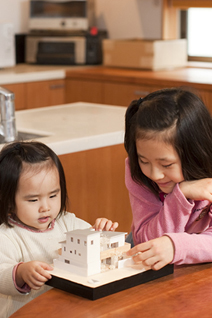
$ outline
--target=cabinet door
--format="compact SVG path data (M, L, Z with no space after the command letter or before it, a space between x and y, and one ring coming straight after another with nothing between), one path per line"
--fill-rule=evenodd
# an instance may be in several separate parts
M119 231L130 231L132 218L128 192L126 188L124 176L125 172L125 159L127 156L123 144L117 145L68 154L59 156L65 172L70 203L68 211L75 213L77 217L81 218L93 225L97 217L104 217L119 222Z
M102 92L103 88L103 84L101 82L88 80L67 79L66 82L66 103L76 102L80 101L87 102L99 103L103 103L103 96Z
M124 106L129 106L132 100L138 99L145 96L151 92L155 91L155 90L159 89L159 87L148 85L135 85L119 83L104 83L104 103L106 104Z
M199 94L206 106L212 115L212 91L203 90L199 90Z
M21 110L25 109L26 106L25 101L25 96L24 83L19 83L15 84L10 84L2 85L2 87L11 91L15 94L15 98L14 100L15 106L15 110Z
M59 80L51 80L47 81L33 82L25 83L26 105L26 109L34 108L64 104L65 102L65 80L61 79Z

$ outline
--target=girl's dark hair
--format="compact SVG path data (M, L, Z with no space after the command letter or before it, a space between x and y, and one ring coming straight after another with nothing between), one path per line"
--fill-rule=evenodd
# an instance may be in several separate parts
M61 191L61 207L58 216L60 216L66 210L66 206L68 201L67 193L65 176L63 168L61 163L58 157L49 147L42 143L38 142L13 142L3 147L0 153L0 224L5 223L7 226L12 227L9 223L8 218L16 209L15 198L16 193L19 179L22 171L23 163L26 163L32 166L36 164L45 162L49 160L53 167L55 165L58 171L59 175Z
M132 178L137 182L146 185L155 195L158 191L157 185L144 175L139 167L138 158L136 147L136 140L157 137L157 134L163 132L160 136L164 142L171 144L177 152L181 161L183 175L185 180L195 180L209 177L212 178L212 119L209 112L200 98L195 94L190 91L183 88L172 88L156 91L151 93L144 98L139 100L132 101L126 112L125 123L125 148L128 154Z

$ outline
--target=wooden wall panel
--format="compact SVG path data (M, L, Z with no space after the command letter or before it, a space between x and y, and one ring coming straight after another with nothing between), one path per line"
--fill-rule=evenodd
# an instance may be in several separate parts
M93 225L97 217L105 217L119 222L119 231L130 231L132 218L128 192L125 186L124 174L125 166L125 159L127 156L123 144L106 147L59 156L64 168L67 182L67 185L70 202L69 211L73 212L79 217L87 221Z

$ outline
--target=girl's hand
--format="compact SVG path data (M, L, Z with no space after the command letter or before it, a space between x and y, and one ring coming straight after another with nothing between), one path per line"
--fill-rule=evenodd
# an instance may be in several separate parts
M181 191L187 199L196 200L196 201L201 200L207 200L211 202L212 202L212 178L207 178L203 179L190 181L184 181L179 184L180 189Z
M96 218L95 225L94 223L93 228L97 231L101 230L104 231L115 231L115 230L118 226L119 224L116 222L113 223L112 221L105 218L98 218L97 220Z
M16 273L16 284L21 288L25 283L32 289L37 290L41 288L47 280L51 279L51 275L46 271L49 270L54 270L51 266L46 263L37 261L29 261L31 262L21 263L18 267Z
M174 246L172 240L167 236L163 236L137 245L130 250L126 253L128 256L132 256L134 262L137 263L141 262L145 265L149 266L154 270L158 270L170 263L171 263L174 257Z

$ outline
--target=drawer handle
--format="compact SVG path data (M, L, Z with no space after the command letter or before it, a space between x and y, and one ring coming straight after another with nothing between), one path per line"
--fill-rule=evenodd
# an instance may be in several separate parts
M66 86L63 84L56 84L54 85L50 85L50 89L56 89L63 88Z
M145 91L135 91L134 94L139 96L142 97L147 95L151 92Z

